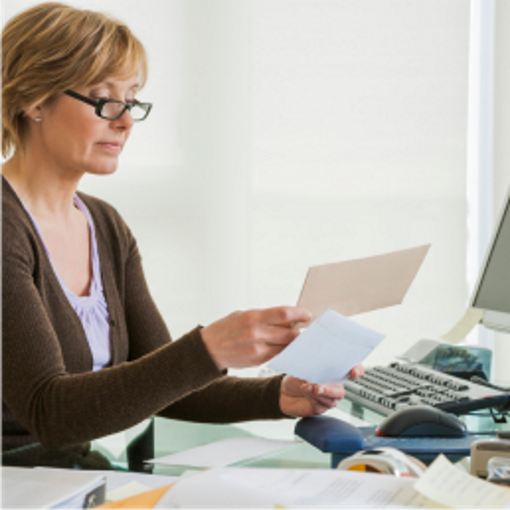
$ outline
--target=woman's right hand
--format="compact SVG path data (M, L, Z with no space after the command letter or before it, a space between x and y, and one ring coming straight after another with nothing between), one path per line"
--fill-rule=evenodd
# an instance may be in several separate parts
M210 354L220 371L227 368L243 368L260 365L278 354L299 335L300 330L292 325L299 323L308 323L312 317L310 312L303 308L282 306L260 310L252 310L241 312L235 312L215 322L201 330L202 338Z

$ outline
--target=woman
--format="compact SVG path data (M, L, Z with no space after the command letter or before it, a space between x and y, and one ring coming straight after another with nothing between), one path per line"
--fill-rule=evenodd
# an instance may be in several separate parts
M84 174L109 175L116 171L119 156L135 122L147 118L152 105L135 99L147 76L146 55L141 44L123 23L95 12L80 10L58 3L44 3L22 13L6 23L2 41L3 155L10 158L3 167L3 451L39 442L45 451L67 452L66 464L87 466L88 444L92 439L123 430L153 415L205 422L224 422L317 415L334 406L344 394L342 386L315 386L287 375L264 379L243 379L226 376L226 369L260 365L278 353L299 334L290 325L311 320L307 310L291 307L236 312L204 328L198 327L174 343L148 292L135 239L117 212L107 203L75 191ZM44 455L28 463L46 464ZM353 377L362 373L361 367L354 368Z

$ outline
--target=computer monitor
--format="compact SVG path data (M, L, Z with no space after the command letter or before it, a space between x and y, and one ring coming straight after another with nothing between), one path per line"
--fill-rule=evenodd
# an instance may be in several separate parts
M482 322L487 328L503 332L510 333L510 189L502 208L501 214L494 233L471 300L471 307L484 310Z

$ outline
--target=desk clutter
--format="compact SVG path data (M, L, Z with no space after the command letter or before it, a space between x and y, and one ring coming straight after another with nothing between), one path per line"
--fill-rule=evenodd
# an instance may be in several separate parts
M453 508L485 508L489 507L510 508L510 491L506 486L510 476L510 440L501 438L490 443L493 451L500 455L508 453L506 457L490 457L487 468L488 482L471 474L460 464L454 464L440 452L428 466L412 455L394 447L374 446L364 442L367 437L375 437L339 420L334 419L341 424L342 437L335 442L330 437L320 445L333 451L343 444L350 444L355 451L338 462L335 469L311 468L216 467L188 472L178 477L117 471L87 471L41 468L17 468L3 467L3 507L58 508L187 508L191 507L242 508L247 506L262 508L294 508L298 507L321 508L350 508L354 507L387 508L403 507L422 508L442 506ZM326 417L300 420L297 425L315 420L323 427L332 428ZM262 438L236 437L235 448L240 448L244 439L253 450L253 440ZM214 449L233 446L223 440L210 446ZM478 443L481 452L488 452L488 445Z

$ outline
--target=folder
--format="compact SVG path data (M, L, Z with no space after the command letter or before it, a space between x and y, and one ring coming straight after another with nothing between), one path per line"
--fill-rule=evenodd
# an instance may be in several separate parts
M106 487L106 476L79 470L61 470L38 468L8 467L2 467L3 508L88 508L99 505L105 501Z
M98 507L100 508L129 508L146 509L153 508L166 493L173 484L169 484L169 485L155 489L139 494L117 501L104 503Z

